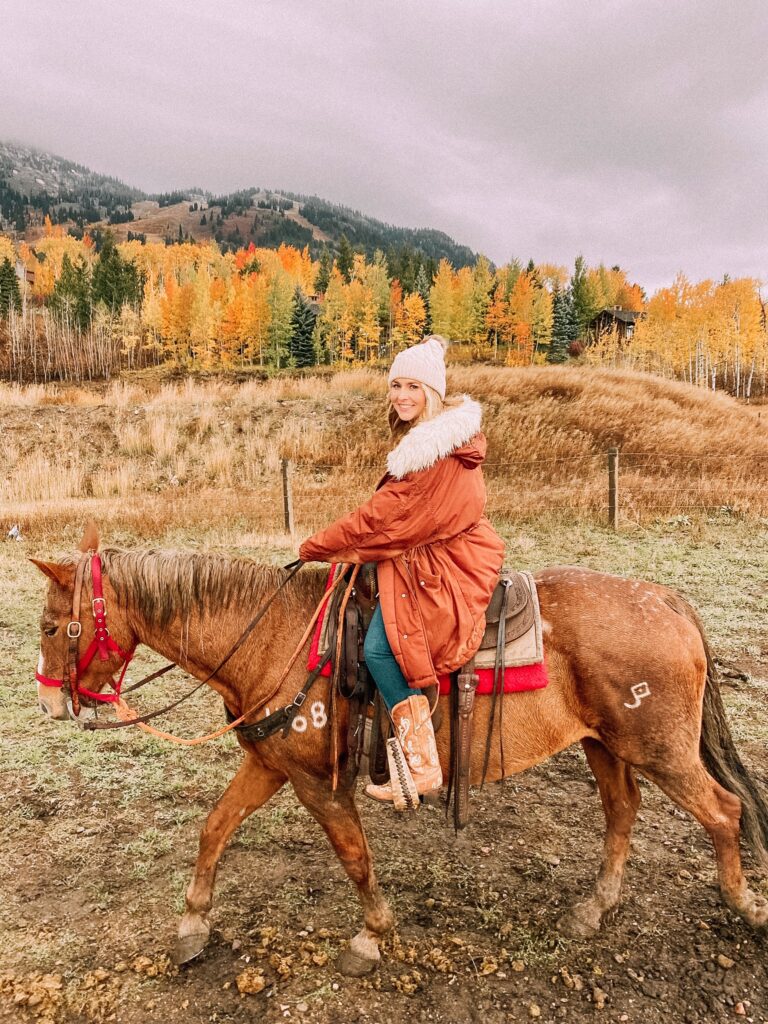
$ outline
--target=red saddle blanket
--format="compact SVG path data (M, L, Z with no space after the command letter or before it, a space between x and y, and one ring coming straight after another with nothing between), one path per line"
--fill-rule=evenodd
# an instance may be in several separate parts
M507 667L504 672L504 692L522 692L544 688L549 682L546 669L546 662L542 661L531 665ZM326 605L316 625L311 641L307 665L309 671L313 670L318 664L321 658L319 647L328 606ZM480 695L492 693L494 688L494 668L475 669L480 682L475 693ZM450 693L450 678L447 674L439 677L439 694L444 695ZM335 566L332 564L326 585L326 590L330 588L333 582ZM321 675L326 677L330 676L332 669L330 662L321 669Z

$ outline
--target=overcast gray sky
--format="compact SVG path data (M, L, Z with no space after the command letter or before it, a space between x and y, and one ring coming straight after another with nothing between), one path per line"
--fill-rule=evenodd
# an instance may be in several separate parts
M768 280L768 4L763 0L526 0L215 0L120 0L12 0L0 0L3 57L0 63L0 138L19 138L151 191L196 185L218 192L259 185L317 194L399 225L438 227L500 263L514 257L571 264L580 251L591 262L619 263L649 290L669 282L680 269L693 278L748 275Z

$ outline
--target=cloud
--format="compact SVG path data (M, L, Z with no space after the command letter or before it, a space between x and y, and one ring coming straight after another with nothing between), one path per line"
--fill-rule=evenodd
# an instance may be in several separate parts
M218 192L258 184L311 192L354 206L394 223L439 227L501 262L512 256L570 263L579 251L591 261L619 262L648 288L663 284L681 268L693 277L725 273L767 276L768 244L765 239L768 81L764 58L768 7L752 0L731 6L710 0L633 3L611 0L591 4L446 0L341 2L229 0L192 6L174 2L82 0L76 7L41 0L18 10L4 25L7 59L0 71L0 135L20 137L151 190L198 184Z

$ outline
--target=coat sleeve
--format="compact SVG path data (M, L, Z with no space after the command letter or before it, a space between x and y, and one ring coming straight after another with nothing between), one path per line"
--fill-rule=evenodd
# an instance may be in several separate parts
M435 523L424 498L422 485L417 476L400 480L389 480L364 503L306 540L300 547L299 556L304 561L317 561L361 563L393 558L411 548L428 542L435 534Z
M400 480L389 480L365 503L306 540L300 548L300 557L304 560L360 563L395 558L407 550L455 535L475 523L482 514L484 500L476 502L470 498L459 503L444 501L439 496L445 488L446 480L439 487L439 481L448 468L448 460L443 460L430 469L412 474Z

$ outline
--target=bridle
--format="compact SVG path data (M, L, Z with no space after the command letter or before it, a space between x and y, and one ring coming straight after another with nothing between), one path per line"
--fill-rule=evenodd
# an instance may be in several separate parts
M62 689L72 716L77 717L80 712L80 696L103 703L117 703L120 699L120 694L127 669L135 653L135 645L128 651L124 651L111 636L107 624L107 607L103 592L102 565L100 555L90 550L79 561L76 569L71 617L67 625L66 634L68 639L66 672L64 678L56 679L42 675L40 671L35 671L35 679L44 686ZM92 691L80 685L80 678L98 653L100 661L106 661L115 654L123 661L118 681L112 680L113 693L101 693ZM79 642L82 631L82 591L86 570L90 566L93 592L91 607L94 624L94 636L83 655L79 657Z
M71 617L67 627L68 648L67 673L63 679L52 679L36 671L35 679L44 685L63 689L71 717L76 719L80 711L80 695L106 703L114 703L120 720L111 722L92 720L83 723L86 730L123 728L134 725L161 738L188 745L197 745L244 726L247 717L260 709L276 695L309 638L314 625L333 592L345 578L345 571L340 572L332 585L326 590L316 608L303 635L271 692L220 729L203 736L188 740L160 732L145 723L175 708L212 680L220 670L240 648L266 613L280 592L305 564L299 559L282 567L289 572L258 610L226 655L206 677L180 698L157 710L141 715L134 715L120 696L127 668L135 652L136 644L126 653L110 636L106 623L106 603L103 595L101 559L97 552L88 551L77 565ZM329 648L321 661L309 674L303 686L289 704L247 728L249 739L262 740L279 731L286 736L296 715L332 653ZM119 679L111 682L114 693L96 693L81 686L78 678L92 661L97 651L103 661L115 653L124 661ZM78 658L79 640L82 632L81 613L82 588L86 567L91 564L93 596L91 604L94 621L94 637L82 658ZM131 692L178 666L172 662L127 687L125 692ZM354 566L348 583L343 605L353 589L359 566Z

